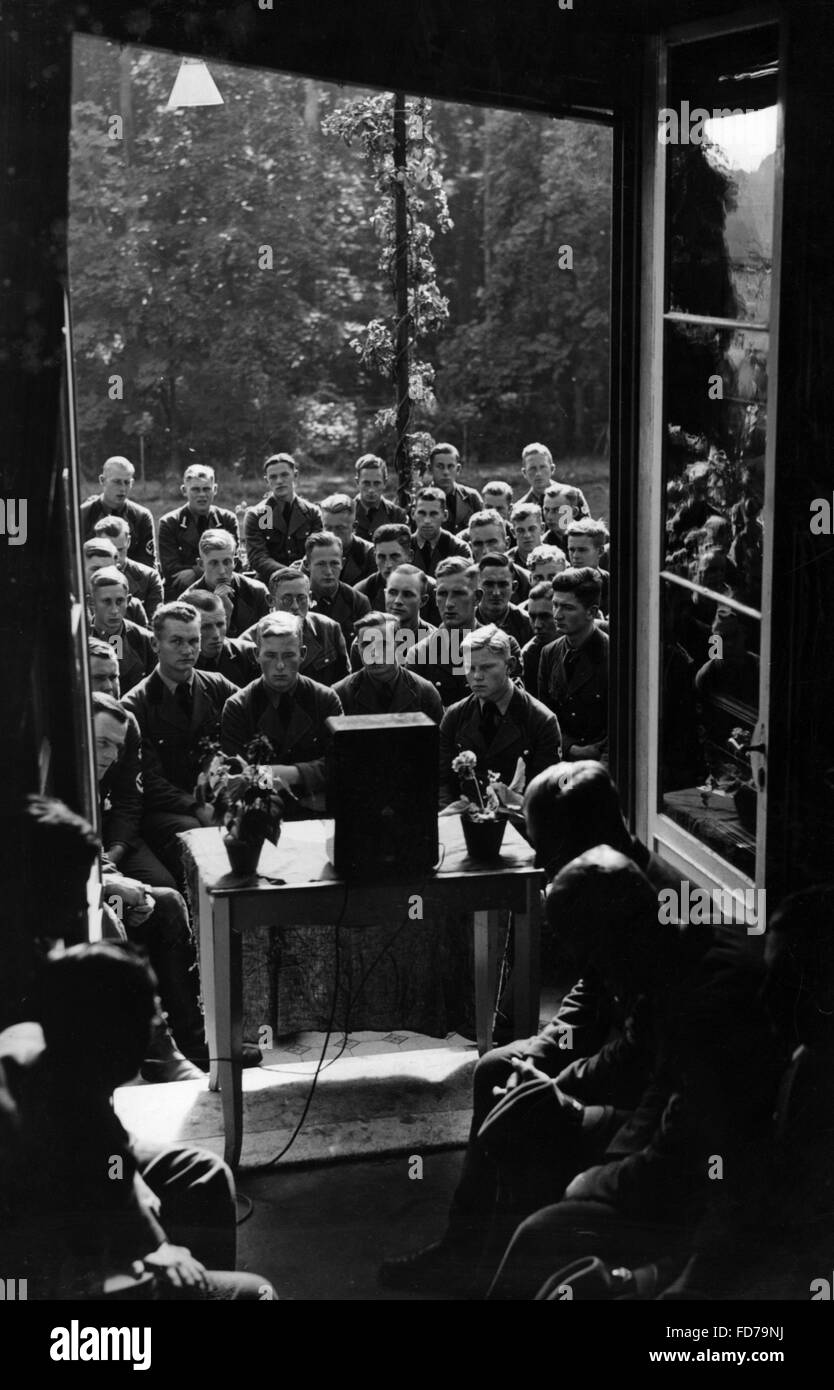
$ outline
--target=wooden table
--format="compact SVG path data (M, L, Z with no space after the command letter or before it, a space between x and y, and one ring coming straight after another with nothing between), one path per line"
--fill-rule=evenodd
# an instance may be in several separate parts
M415 895L422 898L423 912L465 912L473 915L476 1031L479 1054L491 1048L497 965L498 918L501 910L514 912L513 1022L518 1037L538 1032L539 988L539 939L543 874L534 867L532 849L512 825L507 825L500 859L492 866L477 865L467 856L459 816L438 818L442 858L438 872L422 878L346 885L334 872L326 846L333 833L333 821L307 821L285 824L277 847L265 843L257 877L246 881L232 877L218 828L191 830L180 836L196 872L201 984L210 1061L209 1089L222 1091L226 1162L238 1165L242 1139L242 1024L241 935L246 930L276 921L301 925L359 926L392 921L392 910L406 920Z

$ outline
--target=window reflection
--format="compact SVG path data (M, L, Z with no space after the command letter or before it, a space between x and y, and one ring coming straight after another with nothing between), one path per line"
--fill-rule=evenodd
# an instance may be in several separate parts
M767 334L673 322L666 326L666 427L664 463L666 509L664 543L664 568L704 587L727 595L752 608L760 610L763 536L762 510L767 413Z

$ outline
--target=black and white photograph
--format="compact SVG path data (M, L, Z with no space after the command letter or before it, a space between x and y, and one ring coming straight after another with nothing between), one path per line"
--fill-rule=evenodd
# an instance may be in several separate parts
M0 373L4 430L0 532L3 656L0 984L0 1328L48 1304L29 1365L59 1379L70 1361L170 1373L179 1335L166 1303L260 1302L252 1347L281 1346L285 1303L562 1302L547 1335L616 1372L666 1363L803 1366L807 1304L834 1298L834 5L818 0L5 0L0 15ZM203 1309L188 1332L212 1373L212 1322ZM233 1369L244 1372L248 1332L234 1330Z

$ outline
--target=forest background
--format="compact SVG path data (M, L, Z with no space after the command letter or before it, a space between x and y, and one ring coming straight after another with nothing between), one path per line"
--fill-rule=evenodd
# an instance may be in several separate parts
M177 503L179 475L191 461L215 466L226 506L261 496L260 464L269 451L293 451L303 471L302 492L315 497L351 484L355 457L369 450L393 460L392 383L376 369L367 350L369 324L392 324L395 306L381 238L380 195L358 138L347 145L338 133L352 107L375 94L298 77L211 63L223 105L166 110L180 61L172 54L76 39L71 166L70 274L79 448L85 495L96 490L101 463L112 453L130 456L140 476L134 494L158 515ZM553 449L560 478L583 485L594 513L607 516L611 132L602 126L509 111L409 100L421 139L409 143L409 160L429 159L448 218L415 169L415 234L431 261L432 291L445 311L431 317L417 349L425 370L416 380L410 427L418 450L432 440L454 441L465 461L463 480L476 485L498 475L524 490L519 465L522 445L540 439Z

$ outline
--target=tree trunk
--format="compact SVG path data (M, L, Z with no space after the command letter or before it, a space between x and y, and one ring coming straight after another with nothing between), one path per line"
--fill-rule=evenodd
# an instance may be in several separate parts
M119 94L120 112L123 124L123 140L126 166L130 167L132 160L134 132L131 74L131 48L123 47L119 54Z
M407 436L411 410L409 387L409 344L407 208L404 179L406 166L406 125L405 92L395 92L394 96L393 121L395 178L394 185L395 245L394 269L395 273L396 329L394 379L396 398L396 436L395 465L399 482L397 498L400 505L409 506L411 474Z

